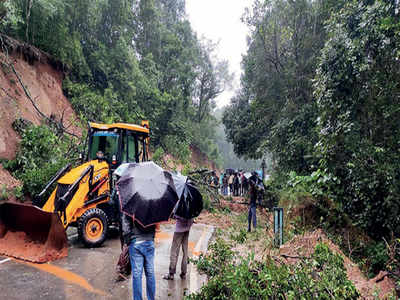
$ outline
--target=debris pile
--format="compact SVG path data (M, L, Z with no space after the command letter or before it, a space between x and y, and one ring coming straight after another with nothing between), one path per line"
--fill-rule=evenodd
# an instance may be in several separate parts
M363 299L376 299L374 293L378 291L380 299L384 299L386 295L390 294L395 287L394 281L388 277L386 272L380 272L376 277L369 280L365 277L357 265L344 255L337 245L333 244L320 229L296 237L293 240L281 246L279 252L281 257L283 257L287 263L292 264L296 263L300 259L306 258L311 256L315 249L316 244L320 242L327 244L330 250L343 256L348 279L352 281L361 294Z

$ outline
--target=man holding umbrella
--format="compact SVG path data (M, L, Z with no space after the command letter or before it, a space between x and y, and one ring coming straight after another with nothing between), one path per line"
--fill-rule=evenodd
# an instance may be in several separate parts
M184 279L186 278L188 258L188 246L189 232L191 227L193 223L193 218L187 219L177 216L175 216L176 220L176 226L171 247L170 258L169 273L163 276L163 279L169 280L173 280L180 251L180 247L182 247L183 254L182 258L180 278Z
M129 246L129 252L132 270L133 300L142 300L142 276L144 268L146 280L147 299L151 300L155 299L155 295L156 285L154 271L154 254L155 250L154 243L156 224L168 220L178 200L174 182L171 174L165 171L153 162L130 163L118 181L117 186L122 214L121 218L124 243Z
M147 299L155 299L155 292L156 286L154 268L154 254L155 252L154 241L156 226L154 225L146 227L141 226L139 223L134 221L130 216L123 214L122 219L122 227L124 243L129 246L129 253L132 269L133 295L134 300L142 300L142 278L143 268L144 268L146 280Z
M180 199L175 209L176 226L171 247L170 258L169 273L163 276L163 279L169 280L173 280L180 250L182 246L183 255L181 265L181 272L180 276L183 280L186 278L188 258L188 246L189 232L194 220L200 213L203 207L203 203L202 196L198 190L190 181L187 177L179 173L174 173L172 174L178 197Z

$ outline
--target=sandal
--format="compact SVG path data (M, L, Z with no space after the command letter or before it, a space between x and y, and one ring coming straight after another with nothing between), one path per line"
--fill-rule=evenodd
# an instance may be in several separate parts
M174 279L174 275L172 274L167 274L163 276L163 279L168 280L173 280Z

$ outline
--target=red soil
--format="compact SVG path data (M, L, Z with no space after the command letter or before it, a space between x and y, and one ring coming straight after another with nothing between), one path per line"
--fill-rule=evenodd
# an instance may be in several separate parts
M4 185L7 190L11 190L20 185L21 183L9 174L9 172L4 169L0 163L0 193L3 185Z
M0 159L14 159L18 148L19 138L17 132L13 129L12 124L15 120L20 118L25 119L37 125L41 123L42 118L29 100L17 78L10 68L6 67L7 63L12 63L16 71L29 92L39 110L48 117L54 118L58 121L63 120L63 125L71 132L80 136L81 131L75 124L76 116L68 100L64 95L62 89L62 82L65 74L54 67L58 64L47 54L34 47L21 43L11 38L3 36L3 39L10 45L12 45L8 59L4 53L0 51L0 60L3 64L0 70ZM20 184L0 164L0 189L4 184L7 190L11 190Z
M194 166L201 167L206 167L211 170L216 170L217 168L214 162L210 161L206 155L199 149L196 146L192 145L190 146L191 154L191 161Z
M29 91L37 106L42 113L48 117L53 117L59 120L63 119L63 125L76 134L80 135L80 129L76 127L73 123L77 118L68 100L64 95L62 91L62 82L64 78L64 74L51 66L47 60L45 54L35 60L28 63L24 58L22 54L15 52L10 54L8 61L4 53L0 52L0 62L12 61L16 71ZM40 124L41 118L30 101L25 95L24 91L17 78L10 69L6 67L2 67L0 71L0 80L1 84L0 91L0 158L13 159L17 150L19 137L12 127L12 122L18 118L25 119L35 124ZM40 50L34 49L40 55Z
M33 241L23 232L14 232L8 231L4 237L0 239L0 254L13 257L22 259L28 261L38 263L42 263L59 259L67 256L68 252L67 248L63 248L61 251L50 248L45 244Z
M344 259L344 263L349 280L351 280L359 291L363 299L376 299L373 295L374 291L379 291L379 299L384 299L388 294L392 292L395 287L394 281L388 277L386 273L382 272L372 279L368 280L362 273L358 266L342 253L338 246L332 243L320 229L302 236L296 236L294 239L280 247L280 255L296 257L299 256L304 256L309 257L314 251L316 244L320 242L326 243L332 252L339 253ZM286 257L285 259L287 263L295 263L299 258Z

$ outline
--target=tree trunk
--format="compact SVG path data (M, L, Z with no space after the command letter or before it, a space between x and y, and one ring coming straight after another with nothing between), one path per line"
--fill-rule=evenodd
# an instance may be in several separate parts
M27 0L26 11L26 29L25 34L26 42L29 43L29 26L31 11L32 6L33 2L33 0Z

